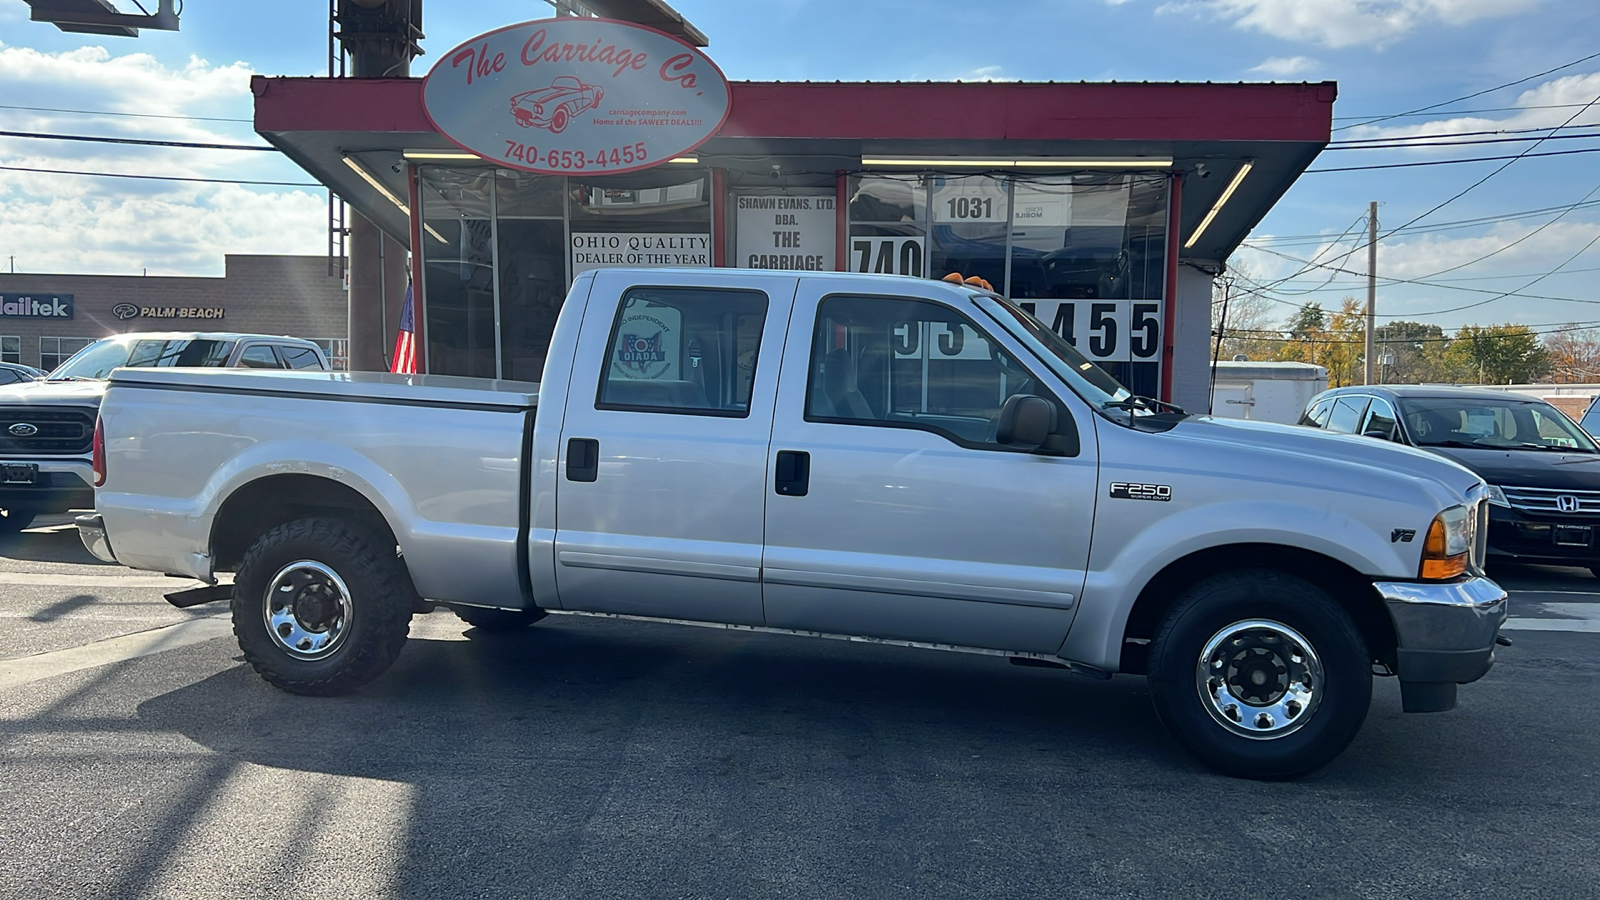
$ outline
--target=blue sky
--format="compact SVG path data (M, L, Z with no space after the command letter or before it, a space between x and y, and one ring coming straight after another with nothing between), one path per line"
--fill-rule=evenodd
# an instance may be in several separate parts
M1000 0L675 0L674 5L711 38L710 54L731 78L753 80L915 80L1338 81L1337 127L1415 109L1516 81L1600 51L1600 4L1582 0ZM43 107L138 115L92 115L0 108L0 130L259 143L246 121L250 116L249 74L318 75L326 68L326 4L188 0L180 33L147 32L133 40L67 34L31 21L23 0L0 0L0 107ZM1600 166L1600 152L1522 159L1417 224L1447 229L1402 231L1380 243L1380 274L1429 283L1383 285L1380 312L1445 325L1515 321L1548 327L1600 321ZM325 252L325 196L316 189L95 178L0 170L0 269L34 272L221 274L223 252ZM1306 174L1272 211L1234 261L1257 282L1276 282L1306 267L1276 254L1329 261L1356 247L1353 235L1337 242L1376 199L1384 228L1405 223L1493 171L1500 162ZM1335 137L1365 139L1472 131L1526 131L1570 123L1560 134L1600 133L1599 79L1600 57L1430 113L1339 131ZM146 148L0 137L0 166L308 182L294 165L265 153ZM549 14L542 0L434 3L425 8L423 73L439 53L479 32ZM1344 296L1365 297L1362 279L1313 268L1275 287L1263 315L1279 321L1309 299L1334 308ZM1315 169L1517 154L1528 142L1400 149L1324 151ZM1532 152L1600 148L1600 138L1550 140ZM1507 220L1470 222L1574 204L1588 196L1593 205ZM1458 309L1518 289L1547 299L1512 296ZM1338 265L1363 269L1364 249Z

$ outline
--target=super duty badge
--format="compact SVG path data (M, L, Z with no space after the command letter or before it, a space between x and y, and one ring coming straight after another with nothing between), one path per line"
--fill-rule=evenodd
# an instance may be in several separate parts
M1110 497L1114 499L1125 499L1159 501L1165 502L1171 500L1172 490L1169 485L1114 482L1110 484Z

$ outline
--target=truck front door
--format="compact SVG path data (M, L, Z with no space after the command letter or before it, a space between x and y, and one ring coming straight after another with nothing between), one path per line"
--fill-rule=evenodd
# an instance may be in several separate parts
M597 272L578 345L562 429L556 508L556 577L562 608L755 625L763 624L760 572L768 451L784 336L797 280L794 276L712 275L681 276L657 273L641 284L639 273ZM594 306L604 297L620 298L599 311Z
M922 299L825 293L825 279L802 280L791 321L772 447L775 479L768 489L763 587L767 620L771 626L1045 653L1056 651L1067 633L1085 578L1097 472L1094 426L1088 415L1076 423L1053 389L1038 378L1040 367L995 338L998 328L951 306ZM1039 395L1057 405L1058 432L1075 431L1079 438L1073 455L1041 455L1018 451L996 441L996 426L1003 403L1014 394Z

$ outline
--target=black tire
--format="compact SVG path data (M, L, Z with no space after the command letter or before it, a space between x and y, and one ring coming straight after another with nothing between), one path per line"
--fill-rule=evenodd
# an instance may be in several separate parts
M37 512L33 510L0 509L0 534L16 534L29 527L37 516Z
M546 617L547 613L543 609L520 610L489 609L485 608L461 606L452 608L457 617L467 624L475 628L490 632L507 632L522 629Z
M272 529L251 545L237 571L231 607L235 635L247 661L269 683L293 694L334 695L351 691L373 680L392 664L404 644L417 597L409 576L392 543L366 526L336 516L300 519ZM280 595L293 594L294 603L283 605ZM268 615L276 616L277 627L269 626ZM343 601L336 581L343 581ZM289 649L292 642L306 652Z
M1360 729L1371 703L1371 661L1362 637L1349 616L1327 592L1302 578L1274 570L1241 570L1214 575L1185 590L1156 633L1150 648L1149 680L1156 712L1176 739L1203 762L1230 776L1267 780L1291 779L1321 768L1345 750ZM1202 680L1201 658L1209 642L1224 638L1210 655ZM1296 642L1303 641L1310 654L1293 652ZM1311 693L1293 690L1295 683L1310 685ZM1320 664L1321 678L1312 676L1312 662ZM1246 622L1266 623L1247 628Z

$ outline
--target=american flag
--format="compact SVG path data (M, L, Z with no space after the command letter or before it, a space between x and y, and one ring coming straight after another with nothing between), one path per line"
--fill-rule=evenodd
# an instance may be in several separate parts
M396 342L392 359L391 372L405 374L417 374L417 362L412 285L407 285Z

